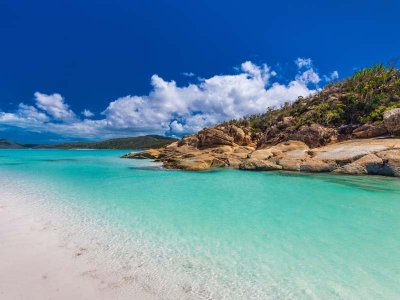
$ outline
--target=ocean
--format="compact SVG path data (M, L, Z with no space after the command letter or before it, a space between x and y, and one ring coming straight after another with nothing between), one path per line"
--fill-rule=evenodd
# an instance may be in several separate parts
M370 176L349 176L326 174L309 174L278 172L249 172L229 169L201 172L192 172L163 169L160 164L145 160L131 160L118 157L128 151L106 150L8 150L0 150L0 196L21 201L53 217L51 221L63 231L66 241L84 245L94 263L124 278L134 278L135 284L152 292L157 299L361 299L399 299L400 293L400 179Z

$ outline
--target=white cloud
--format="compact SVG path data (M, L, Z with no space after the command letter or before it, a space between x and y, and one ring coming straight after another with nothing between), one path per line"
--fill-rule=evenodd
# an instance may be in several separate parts
M312 60L309 58L296 58L295 63L300 71L296 77L296 81L301 82L305 85L312 84L317 85L321 80L321 79L317 71L314 70L312 66Z
M34 97L35 95L36 104L38 108L43 110L46 112L56 120L67 121L73 121L76 117L73 111L69 109L69 107L64 101L63 97L57 93L50 95L43 94L39 92L35 92Z
M315 72L312 68L310 69L305 71L297 76L296 75L296 80L306 85L310 83L314 84L318 84L321 80L317 72Z
M88 118L92 117L94 116L94 112L93 114L90 110L87 109L84 109L84 111L82 111L82 115L83 115Z
M169 127L170 127L172 132L177 133L177 134L185 132L185 130L184 125L180 123L176 120L174 120L170 123Z
M304 67L308 68L312 66L312 60L309 58L297 58L295 61L295 63L299 69Z
M65 102L63 97L59 94L48 95L35 92L35 106L22 104L13 112L0 112L0 124L17 126L29 130L52 132L67 137L83 137L99 139L120 136L129 136L155 133L160 134L179 135L195 132L207 126L211 126L223 121L251 114L264 112L268 107L277 106L285 102L294 100L300 96L306 96L312 93L317 89L317 85L321 80L317 72L312 68L310 59L302 59L296 64L307 69L299 73L288 83L271 82L276 74L267 64L257 65L249 61L243 63L240 68L239 73L234 75L217 75L203 80L196 84L189 84L185 86L177 86L176 81L167 81L157 75L153 75L151 79L152 88L149 94L143 96L129 95L111 101L102 113L102 118L97 120L87 119L94 115L88 110L83 111L84 119L78 117Z
M182 72L181 74L184 76L190 77L194 77L195 75L195 73L191 72Z
M338 71L334 70L336 71L334 71L330 74L329 75L325 75L323 76L325 81L328 82L335 80L339 78L339 74Z
M38 111L35 107L21 103L20 103L15 113L0 112L0 124L8 124L23 128L31 128L33 131L45 125L50 119L45 113Z
M39 111L33 106L26 105L22 103L20 103L18 107L18 113L21 118L24 119L36 122L45 122L49 121L49 117L44 113Z

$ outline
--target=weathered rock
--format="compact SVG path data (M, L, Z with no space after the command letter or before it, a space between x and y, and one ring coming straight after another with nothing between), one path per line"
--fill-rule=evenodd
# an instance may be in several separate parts
M178 142L173 142L175 143L172 143L166 146L164 149L173 149L177 147L178 147Z
M227 167L238 168L245 170L285 170L311 172L333 172L351 174L373 174L391 176L400 176L400 139L389 138L381 139L360 139L332 144L312 149L306 144L308 140L303 141L295 140L287 140L268 147L264 143L260 148L255 149L253 142L246 146L239 143L247 143L243 138L250 136L249 131L228 125L209 129L205 129L195 136L184 137L181 141L173 143L161 149L152 149L141 152L132 152L122 157L142 159L149 158L162 162L166 168L172 168L196 171ZM309 138L313 134L322 139L319 143L325 143L335 135L330 134L328 129L317 126L308 126L305 130ZM370 126L366 126L355 132L367 132L374 128ZM328 132L328 138L323 135Z
M246 159L247 159L248 155L254 151L255 150L253 147L245 146L238 146L233 148L233 152L227 153L225 153L225 156L228 163L229 167L236 168L238 168L241 163Z
M275 157L276 156L283 155L297 157L302 157L305 152L309 150L309 148L304 142L296 140L287 140L289 141L282 142L274 146L269 148Z
M251 152L255 151L255 148L247 146L237 146L239 147L235 147L233 153L229 156L234 157L243 160L243 159L247 159Z
M260 139L259 140L259 146L266 145L273 145L278 143L284 140L285 138L284 134L282 132L278 127L274 125L266 129L264 133L262 134Z
M164 166L167 168L174 169L179 169L191 171L198 171L207 170L211 168L212 163L214 159L212 156L204 155L198 155L200 156L186 157L177 157L164 162Z
M236 157L228 157L228 163L229 167L234 168L239 168L240 165L243 161L244 160Z
M332 161L326 161L319 159L314 158L310 158L305 160L300 163L300 171L305 172L330 172L337 168L336 162Z
M227 159L226 160L218 158L214 158L212 161L211 166L209 167L214 168L220 168L229 166L229 163Z
M261 160L266 160L273 156L273 154L270 148L266 148L268 149L264 149L256 150L250 154L249 153L249 157L250 159Z
M384 163L382 159L374 154L368 154L357 160L349 164L343 166L335 170L336 173L351 174L357 175L368 174L372 174L377 175L381 173Z
M369 154L354 162L339 168L335 172L339 173L352 174L356 174L360 175L365 174L379 175L390 176L400 176L400 150L386 150L373 154Z
M185 136L180 140L179 140L177 145L180 146L187 145L195 147L198 147L199 139L194 135L190 136Z
M341 125L338 129L338 133L341 135L350 135L355 129L359 127L359 125L350 124L348 125Z
M205 150L208 151L210 151L209 152L217 155L220 154L228 154L233 152L234 151L233 147L229 146L219 146Z
M140 152L132 152L121 156L122 158L141 159L157 159L160 154L162 150L160 149L150 149Z
M313 148L322 146L328 144L337 140L338 133L336 129L324 127L318 124L313 124L309 126L302 126L297 132L290 135L289 139L294 140L302 141L310 147Z
M238 167L242 170L251 170L264 171L277 170L281 170L282 168L281 166L276 164L276 163L266 160L249 159L242 162Z
M233 146L234 144L234 138L230 136L221 130L220 129L212 128L206 128L202 130L197 134L198 141L199 139L198 147L201 148L208 148L223 145Z
M278 164L284 169L282 170L295 171L300 171L300 166L302 162L302 160L301 159L286 157L284 157L277 160L277 164Z
M225 129L224 131L234 139L234 141L236 144L245 146L251 144L252 141L251 136L249 133L250 132L245 132L245 130L234 125L228 125Z
M352 135L357 138L369 138L381 136L385 134L387 134L387 130L385 126L381 125L380 125L365 124L353 130Z
M260 159L268 159L272 157L276 157L280 158L285 157L300 158L304 158L307 156L307 152L309 148L304 142L298 141L289 140L289 141L279 143L279 144L267 148L259 149L250 154L249 158Z
M400 177L400 150L398 149L392 149L394 150L390 150L382 151L375 154L382 159L384 163L384 165L381 171L381 174L387 176L395 176Z
M286 127L291 126L293 125L294 121L294 117L290 116L286 117L283 118L283 123Z
M390 149L383 151L377 152L376 155L381 158L385 161L400 161L400 147L397 147L397 149Z
M387 129L391 134L395 134L396 135L400 134L400 108L396 108L385 112L384 115L384 123Z
M316 158L324 160L332 160L340 165L344 165L352 162L368 154L386 150L396 148L400 148L400 139L360 139L358 140L353 140L329 145L311 150L309 152L313 158Z
M189 154L198 155L202 154L202 151L194 147L187 145L177 146L176 144L172 146L165 147L165 149L160 153L159 158L162 158L167 156L176 155L180 155Z

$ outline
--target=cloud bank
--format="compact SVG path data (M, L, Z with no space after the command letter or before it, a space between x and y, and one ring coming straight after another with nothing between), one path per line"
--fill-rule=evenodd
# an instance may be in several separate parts
M249 61L242 63L238 73L233 75L217 75L207 79L202 79L197 83L184 86L178 86L175 81L167 81L157 75L151 76L151 83L152 89L148 95L137 96L128 95L111 101L98 118L94 118L94 114L86 108L80 115L73 112L62 96L56 93L49 95L38 92L34 93L34 106L20 103L16 110L9 112L0 112L0 126L15 126L29 131L54 133L69 138L78 138L101 139L122 136L131 136L147 134L162 134L178 136L195 132L205 127L234 118L238 118L255 113L262 113L269 107L278 106L287 101L292 101L301 96L306 96L316 91L320 82L328 82L338 78L337 71L321 76L313 68L311 59L305 58L298 58L295 62L299 70L292 80L280 83L274 79L279 75L266 64L257 65Z

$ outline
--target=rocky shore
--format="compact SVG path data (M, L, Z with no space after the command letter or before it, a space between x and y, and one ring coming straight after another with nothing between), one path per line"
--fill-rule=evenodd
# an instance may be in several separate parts
M296 132L289 134L284 130L292 125L290 117L284 119L276 126L280 128L277 134L271 138L271 132L275 128L270 128L263 133L255 133L246 128L241 128L234 125L221 125L211 128L206 128L194 135L184 137L180 140L163 148L130 153L123 156L124 158L143 159L152 159L162 162L165 168L197 171L228 167L256 171L282 170L308 172L330 172L346 174L368 174L400 177L400 107L386 112L384 118L384 123L380 125L365 124L360 126L350 126L338 128L327 128L317 124L302 126Z

